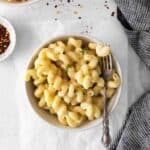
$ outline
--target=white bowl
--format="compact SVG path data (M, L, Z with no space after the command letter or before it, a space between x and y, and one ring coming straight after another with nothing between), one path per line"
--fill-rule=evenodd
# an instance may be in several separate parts
M68 131L79 131L87 129L94 127L98 125L102 122L102 118L97 119L92 121L88 121L84 123L80 127L74 128L67 127L60 124L55 116L51 115L49 112L42 109L38 107L37 99L35 98L33 92L34 94L34 87L32 81L28 81L30 82L25 82L25 88L27 96L29 101L32 106L32 107L39 116L43 119L49 123L49 124L62 129L66 129ZM69 38L67 37L74 37L80 39L81 39L86 43L90 42L94 42L99 43L99 41L92 39L94 38L85 37L78 35L74 35L68 36L62 36L54 38L49 41L45 44L40 47L33 55L30 59L28 65L27 64L27 69L30 69L34 66L34 62L37 57L39 52L40 52L41 48L45 47L49 44L48 43L54 42L57 40L65 40ZM109 103L108 110L110 114L114 109L118 103L121 92L121 86L117 89L116 93L110 101ZM122 75L120 66L117 60L115 58L114 60L114 64L120 76L122 83ZM114 59L114 56L113 57Z
M31 0L24 2L8 2L4 0L0 0L0 4L11 6L24 6L35 3L36 2L41 1L39 0Z
M8 47L5 51L4 53L0 54L0 61L2 61L6 59L6 57L7 59L9 55L10 56L14 50L16 43L16 35L15 31L13 27L8 20L0 16L0 24L4 26L6 28L10 35L10 43Z

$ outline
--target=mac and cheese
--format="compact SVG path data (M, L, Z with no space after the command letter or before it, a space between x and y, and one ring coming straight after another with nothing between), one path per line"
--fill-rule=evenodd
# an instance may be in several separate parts
M34 96L38 99L38 103L39 107L49 111L50 113L56 115L60 123L66 126L75 127L79 126L86 120L93 120L98 118L102 116L103 110L103 104L104 100L103 98L104 86L105 82L101 75L101 69L99 63L102 57L110 54L110 47L102 44L90 43L86 46L81 39L70 38L66 41L58 41L51 43L46 47L41 49L34 63L34 67L28 70L27 70L25 79L28 83L28 81L32 80L35 88ZM113 96L117 89L120 85L120 78L114 68L113 74L111 79L107 81L106 86L107 84L106 94L109 99Z

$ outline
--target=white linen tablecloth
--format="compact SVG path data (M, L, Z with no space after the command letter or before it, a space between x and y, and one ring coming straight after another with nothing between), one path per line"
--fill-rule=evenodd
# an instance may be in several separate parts
M113 51L121 66L123 75L123 88L119 103L110 116L111 135L115 136L121 125L128 107L130 105L150 86L148 78L150 74L129 45L128 44L127 38L120 24L115 17L111 17L111 13L117 8L113 2L108 2L109 10L104 6L106 1L90 0L92 1L86 0L71 2L72 3L63 2L64 5L58 0L53 1L49 0L41 0L41 1L30 6L20 7L14 7L0 6L0 14L11 21L15 28L17 36L17 43L14 54L5 61L0 64L0 103L1 101L0 110L0 149L5 150L13 149L18 150L38 150L42 149L46 150L50 149L55 150L95 150L104 149L100 142L101 138L102 129L101 125L89 130L78 132L68 132L59 130L51 126L38 117L31 107L25 95L23 84L24 71L27 63L33 52L46 41L55 36L65 34L78 34L89 35L103 41L111 44ZM53 7L60 2L57 9ZM81 4L81 9L77 4ZM56 17L58 20L54 21ZM83 17L80 19L77 17Z

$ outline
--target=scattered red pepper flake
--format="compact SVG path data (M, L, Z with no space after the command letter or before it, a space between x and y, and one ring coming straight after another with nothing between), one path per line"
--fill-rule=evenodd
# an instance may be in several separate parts
M4 53L8 47L10 43L10 35L6 28L2 25L0 23L0 54Z
M59 6L57 5L53 6L56 8Z
M60 11L56 11L56 14L60 14Z
M114 10L111 14L111 16L114 16L115 14Z
M75 15L79 13L76 11L73 12Z

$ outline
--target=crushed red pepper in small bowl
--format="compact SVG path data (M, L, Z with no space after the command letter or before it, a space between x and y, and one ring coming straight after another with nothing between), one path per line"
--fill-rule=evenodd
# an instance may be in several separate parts
M7 49L10 43L10 35L6 28L2 25L0 23L0 54L4 53Z

